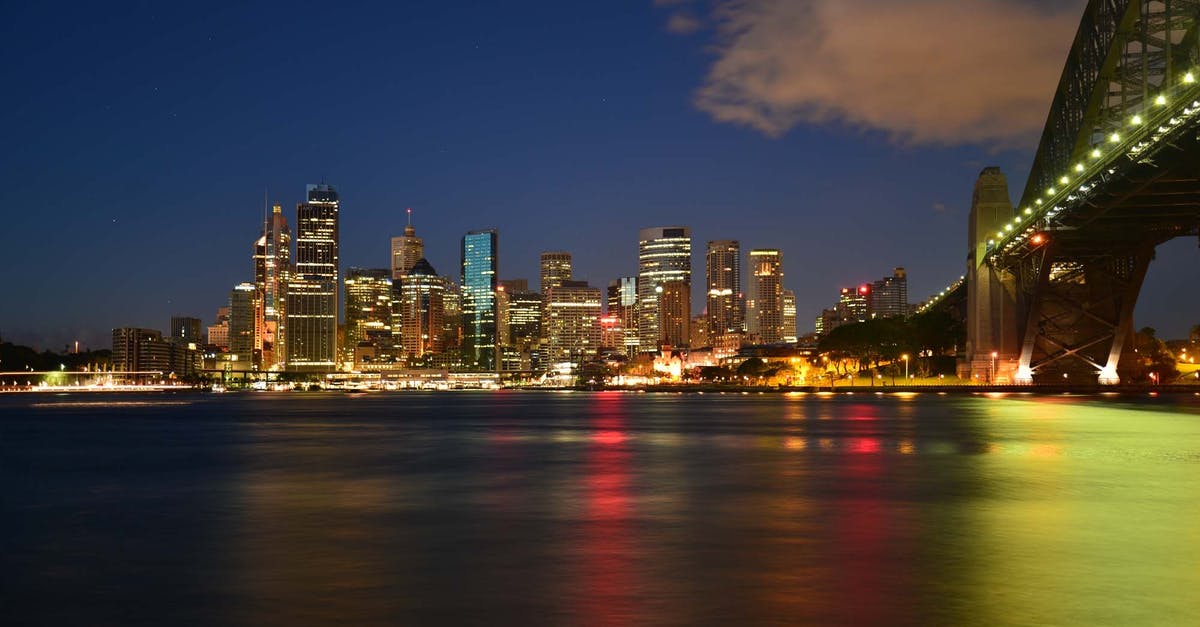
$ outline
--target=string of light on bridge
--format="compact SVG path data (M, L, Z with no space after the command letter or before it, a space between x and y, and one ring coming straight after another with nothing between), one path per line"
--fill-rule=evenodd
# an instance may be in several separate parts
M1072 204L1082 200L1099 185L1096 177L1115 174L1114 162L1125 156L1134 159L1200 112L1200 89L1194 72L1190 71L1181 76L1179 84L1148 100L1158 110L1145 106L1140 114L1132 115L1127 124L1131 129L1126 137L1119 128L1107 135L1108 149L1103 148L1103 143L1092 146L1086 157L1091 163L1078 162L1071 168L1072 172L1061 175L1057 180L1058 184L1051 187L1017 212L1016 216L1000 230L987 243L993 259L1001 252L1009 252L1015 247L1028 243L1036 247L1048 241L1046 229L1037 227L1038 219L1054 217ZM1173 111L1166 106L1171 102L1192 102L1180 111Z
M925 313L943 300L951 293L963 284L965 280L965 275L960 277L938 293L933 295L919 307L915 310L917 314Z

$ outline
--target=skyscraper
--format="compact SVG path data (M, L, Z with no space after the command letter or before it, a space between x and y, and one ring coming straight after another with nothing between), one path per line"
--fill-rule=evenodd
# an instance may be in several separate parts
M436 272L426 259L420 258L401 280L401 340L404 356L410 360L423 358L427 355L443 353L445 347L444 306L445 281Z
M540 289L543 295L552 287L561 286L563 281L572 280L572 257L569 252L559 251L549 251L541 253L540 258Z
M657 288L659 313L658 317L660 332L659 344L668 345L674 348L685 348L689 346L691 337L690 330L691 319L690 302L690 283L680 280L663 281Z
M906 273L904 267L895 267L892 276L883 278L873 282L871 303L872 307L872 317L879 318L888 318L908 315L907 284Z
M708 322L710 334L714 336L729 332L745 331L745 303L742 285L740 254L740 243L736 240L717 240L707 242L706 263L708 288L707 299Z
M462 265L461 282L463 333L463 358L466 365L478 371L497 371L496 350L498 345L496 288L498 284L497 270L498 266L498 233L493 229L468 232L462 239Z
M291 231L279 205L274 205L271 214L264 224L264 230L255 245L255 285L259 292L260 303L257 314L261 319L261 355L262 369L266 370L281 365L286 356L286 288L292 274L291 251Z
M626 355L632 357L638 353L640 344L638 321L639 316L638 295L638 277L621 277L610 283L609 288L608 313L619 317L622 329L623 337L622 347Z
M371 269L349 268L344 279L345 295L345 357L356 363L360 361L354 353L361 344L373 346L375 358L390 355L392 351L392 305L393 283L388 269Z
M286 309L288 369L327 371L335 369L337 353L338 287L339 265L339 201L337 192L331 185L323 184L307 186L307 202L297 205L296 272L288 285Z
M681 281L684 285L684 292L690 294L691 274L691 233L687 226L641 228L639 233L638 316L639 350L643 352L657 352L662 338L659 301L662 284L671 281ZM690 316L690 295L687 308Z
M198 346L202 344L203 340L201 336L201 321L199 318L182 316L173 316L171 319L171 329L170 333L172 341L183 343L192 343Z
M797 332L797 320L796 301L794 291L789 289L784 289L782 295L782 304L783 308L782 321L783 325L782 336L782 341L788 343L794 343L798 341Z
M255 345L256 332L258 324L259 297L257 287L251 283L241 283L234 287L230 295L229 346L230 359L234 370L255 370L261 356L260 348Z
M601 290L590 286L584 281L563 280L559 285L551 286L544 295L546 305L542 325L546 343L546 359L548 363L570 362L578 363L595 355L601 344L601 334L600 319L602 311L602 301Z
M423 240L415 235L415 230L411 223L412 211L410 207L407 211L408 222L404 230L404 236L391 237L391 278L395 281L407 274L414 264L424 256Z
M751 298L747 304L748 324L750 333L757 336L762 343L777 343L783 340L783 328L782 253L777 249L754 249L749 252L749 263L751 275Z

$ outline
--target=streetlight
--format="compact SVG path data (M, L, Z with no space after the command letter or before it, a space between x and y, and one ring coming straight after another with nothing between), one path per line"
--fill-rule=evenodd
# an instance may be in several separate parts
M991 354L992 363L991 364L991 375L988 382L994 384L995 378L996 365L996 361L998 356L998 352L994 351Z
M908 363L909 363L909 354L902 354L901 358L904 362L905 368L905 377L906 383L908 383L909 375Z

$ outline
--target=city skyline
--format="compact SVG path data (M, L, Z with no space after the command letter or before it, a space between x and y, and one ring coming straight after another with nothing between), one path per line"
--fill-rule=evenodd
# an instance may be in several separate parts
M919 301L961 275L966 261L962 241L973 181L983 165L999 165L1010 179L1009 197L1020 195L1063 52L1034 49L1028 58L997 60L1001 71L1041 63L1018 123L1008 117L947 125L947 131L907 130L849 109L827 121L757 119L736 123L727 105L702 99L738 50L703 9L691 7L695 27L683 28L682 9L646 4L640 7L560 7L518 20L497 7L480 7L465 20L450 7L421 7L417 13L330 10L319 16L264 5L197 15L170 6L156 10L82 8L62 17L43 7L19 6L5 51L49 51L7 75L21 88L1 111L13 129L12 148L0 155L6 178L0 201L18 210L0 236L5 266L28 269L50 243L56 261L10 278L8 289L23 304L0 308L0 337L53 350L76 340L100 348L115 326L162 327L173 314L210 318L214 303L245 277L245 241L258 233L264 187L270 203L292 208L303 185L324 178L338 185L344 206L341 267L387 267L388 238L402 235L409 206L432 266L444 270L458 266L456 240L469 230L497 227L506 241L500 278L536 278L539 251L561 249L572 252L578 278L596 286L635 273L633 231L654 224L686 224L694 231L693 268L701 268L704 242L735 237L744 247L785 250L801 329L839 287L875 280L894 265L908 269L910 299ZM1161 245L1139 300L1136 319L1168 336L1183 335L1200 307L1200 296L1175 288L1200 281L1193 240ZM1001 33L1021 41L1068 42L1080 8L1062 2L1026 32ZM296 47L288 32L325 26L358 33L339 49ZM292 96L313 75L337 76L329 93L298 104ZM960 96L938 94L935 109L955 116ZM692 280L692 314L702 311L704 285ZM98 60L93 72L71 71L84 55ZM569 26L582 18L607 27L580 31ZM1013 9L1019 26L1031 24L1029 14ZM421 29L416 24L458 24L458 28ZM628 33L615 44L610 31Z

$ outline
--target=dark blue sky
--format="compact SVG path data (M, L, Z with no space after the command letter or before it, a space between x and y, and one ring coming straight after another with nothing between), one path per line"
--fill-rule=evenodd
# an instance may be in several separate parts
M695 237L696 312L702 308L703 245L708 239L739 238L744 247L782 247L786 285L796 291L802 333L840 287L878 278L898 264L909 268L911 300L918 300L962 273L971 185L983 165L1000 165L1018 194L1033 152L1029 142L923 136L877 123L792 121L783 133L715 120L716 112L696 106L696 95L722 54L702 6L688 11L646 3L337 4L259 3L233 7L152 3L7 6L0 47L4 83L0 255L6 278L0 305L0 333L7 339L55 348L74 338L105 348L112 326L164 327L175 312L211 320L234 284L251 278L250 249L261 223L264 188L293 224L305 184L325 179L342 193L342 266L386 267L389 237L400 232L409 206L431 262L443 274L457 274L459 237L470 228L499 228L501 276L536 279L538 251L563 248L575 254L576 274L596 285L636 272L636 233L641 226L689 224ZM1176 337L1200 320L1200 296L1178 286L1200 284L1196 241L1176 241L1160 250L1138 307L1139 322ZM1045 59L1059 72L1063 58Z

